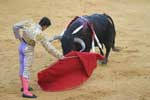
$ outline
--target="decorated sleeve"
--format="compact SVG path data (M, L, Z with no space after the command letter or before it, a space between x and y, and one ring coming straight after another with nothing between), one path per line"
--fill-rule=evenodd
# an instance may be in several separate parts
M50 42L53 42L55 40L61 40L62 36L60 35L56 35L51 37L47 40Z
M24 23L25 22L20 22L13 25L13 32L15 36L16 40L17 39L21 38L20 33L20 29L23 29Z
M48 38L47 38L43 36L41 38L40 35L38 39L41 43L42 45L48 53L52 54L53 56L59 59L63 57L63 55L50 43ZM41 40L39 40L39 39L40 39Z

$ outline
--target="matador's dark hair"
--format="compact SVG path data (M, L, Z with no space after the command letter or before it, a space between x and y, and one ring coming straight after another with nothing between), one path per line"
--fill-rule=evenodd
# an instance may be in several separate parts
M47 26L47 27L51 25L51 22L49 18L45 17L44 17L40 20L39 24L41 27L46 26Z

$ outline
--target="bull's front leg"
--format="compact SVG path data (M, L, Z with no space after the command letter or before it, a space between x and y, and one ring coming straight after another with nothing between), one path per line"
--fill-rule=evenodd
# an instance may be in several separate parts
M100 54L104 56L104 54L101 48L99 48L100 52Z

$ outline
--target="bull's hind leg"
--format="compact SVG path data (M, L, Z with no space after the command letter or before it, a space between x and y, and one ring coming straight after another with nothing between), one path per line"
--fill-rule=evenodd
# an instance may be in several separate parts
M116 52L119 52L120 50L120 48L116 47L112 47L112 50Z
M114 36L113 41L112 50L116 52L119 52L121 50L115 46L115 38Z
M102 63L103 64L107 64L109 55L110 53L111 48L111 44L107 44L105 45L106 51L105 58Z
M112 49L114 52L120 52L120 48L115 46L113 46Z

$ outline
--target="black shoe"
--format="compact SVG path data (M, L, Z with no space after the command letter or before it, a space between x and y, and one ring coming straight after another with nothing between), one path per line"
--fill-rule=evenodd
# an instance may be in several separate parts
M33 89L34 88L30 87L29 86L28 91L33 91ZM23 92L23 88L21 88L20 91Z
M27 95L23 93L22 96L22 97L27 98L37 98L37 96L33 94L32 96Z

